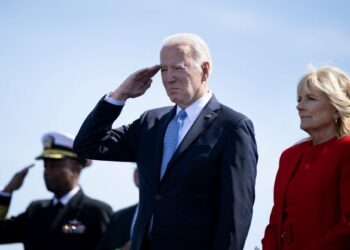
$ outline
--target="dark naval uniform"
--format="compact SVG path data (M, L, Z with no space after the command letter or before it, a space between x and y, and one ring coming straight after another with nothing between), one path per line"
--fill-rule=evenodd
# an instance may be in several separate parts
M28 207L25 212L16 217L5 219L7 210L10 203L10 197L0 196L0 243L17 243L22 242L26 250L94 250L102 238L113 211L110 206L102 202L90 198L85 195L81 189L72 198L67 205L62 207L54 206L52 200L42 200L32 202Z

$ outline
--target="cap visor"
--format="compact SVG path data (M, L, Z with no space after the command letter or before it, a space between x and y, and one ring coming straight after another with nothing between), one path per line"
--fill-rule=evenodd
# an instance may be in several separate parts
M45 159L62 159L68 157L62 154L54 153L44 153L35 158L36 160Z

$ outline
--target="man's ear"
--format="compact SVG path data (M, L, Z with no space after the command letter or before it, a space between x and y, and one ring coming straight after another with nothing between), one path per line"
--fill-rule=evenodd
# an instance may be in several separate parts
M205 61L206 62L203 62L201 66L202 70L202 81L207 81L208 77L209 77L210 69L210 63Z
M74 159L68 159L70 160L70 164L71 168L70 166L71 171L77 175L78 176L79 176L83 168L83 165L82 167L81 163Z

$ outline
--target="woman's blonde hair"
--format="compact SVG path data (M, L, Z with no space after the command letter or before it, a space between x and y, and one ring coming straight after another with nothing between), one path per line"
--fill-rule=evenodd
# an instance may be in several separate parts
M306 74L302 78L298 84L297 91L299 94L301 90L304 89L314 88L319 90L325 94L329 98L330 102L337 110L339 114L339 118L335 120L337 132L337 136L340 137L346 135L350 135L350 78L348 74L338 68L331 66L325 66L315 70L311 70Z

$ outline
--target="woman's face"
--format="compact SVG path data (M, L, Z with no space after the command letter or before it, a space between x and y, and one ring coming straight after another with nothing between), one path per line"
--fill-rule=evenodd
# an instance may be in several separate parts
M298 101L297 108L300 118L300 128L310 134L311 136L315 134L323 135L332 134L336 135L336 126L334 120L338 117L338 113L336 109L330 102L328 98L324 93L317 89L311 87L309 88L302 88L298 94Z

